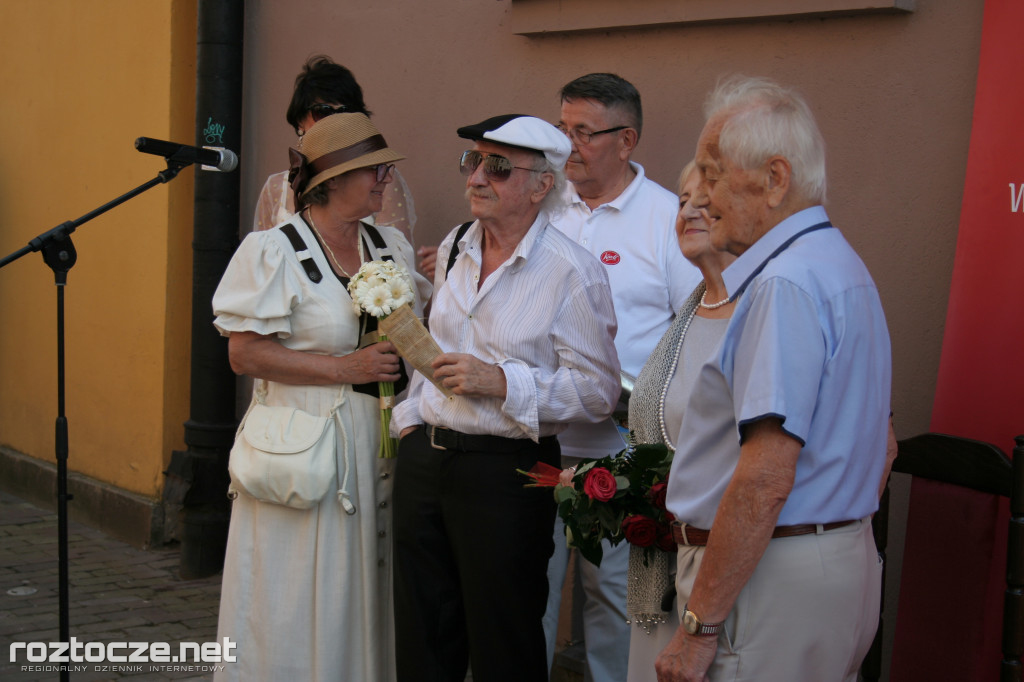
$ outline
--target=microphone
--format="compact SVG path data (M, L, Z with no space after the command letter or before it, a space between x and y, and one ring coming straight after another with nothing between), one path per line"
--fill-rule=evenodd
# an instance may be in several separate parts
M186 164L201 163L206 170L214 170L222 172L229 172L237 168L238 158L234 152L225 148L213 147L197 147L144 137L140 137L135 140L135 148L140 152L162 156L171 161Z

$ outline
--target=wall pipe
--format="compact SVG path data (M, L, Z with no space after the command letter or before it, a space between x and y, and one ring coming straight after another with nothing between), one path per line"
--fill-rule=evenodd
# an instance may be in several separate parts
M238 243L240 174L205 171L196 168L194 200L190 399L190 418L184 425L187 450L173 452L167 479L178 476L183 482L180 574L185 580L214 574L222 569L230 514L227 463L236 428L235 399L236 380L228 362L227 341L213 328L212 296ZM196 145L225 147L237 152L241 144L242 63L244 0L199 0L197 30Z

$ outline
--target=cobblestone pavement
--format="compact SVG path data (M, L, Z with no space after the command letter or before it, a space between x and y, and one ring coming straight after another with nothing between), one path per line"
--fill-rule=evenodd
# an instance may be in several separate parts
M69 521L69 635L81 643L137 642L143 643L167 642L174 656L180 642L215 643L221 575L186 582L178 577L179 553L176 549L139 550L86 525ZM14 661L10 660L11 643L48 643L59 641L57 516L0 490L0 682L23 682L60 679L59 665L69 666L69 680L95 682L120 679L142 682L177 680L184 682L212 682L210 668L217 664L199 663L53 663L28 661L26 648L19 648ZM581 682L582 660L578 644L573 661L566 659L555 666L551 681ZM131 655L134 649L114 651Z
M171 655L178 653L178 642L215 643L221 575L186 582L178 577L179 552L169 549L141 551L89 527L71 522L69 526L69 634L82 643L132 642L169 642ZM12 642L57 642L59 634L57 515L0 491L0 681L60 680L59 664L28 661L26 648L20 648L13 663L10 656ZM213 680L210 663L68 663L70 680L92 681L125 679L142 682L162 680ZM41 652L37 645L35 659Z

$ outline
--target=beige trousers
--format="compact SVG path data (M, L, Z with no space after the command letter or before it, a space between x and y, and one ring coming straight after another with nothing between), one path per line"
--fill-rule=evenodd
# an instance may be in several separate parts
M717 654L707 676L714 682L856 682L858 669L871 644L878 624L882 567L872 536L870 520L866 520L827 532L771 540L753 575L741 592L719 636ZM677 584L679 613L687 602L706 548L679 546Z

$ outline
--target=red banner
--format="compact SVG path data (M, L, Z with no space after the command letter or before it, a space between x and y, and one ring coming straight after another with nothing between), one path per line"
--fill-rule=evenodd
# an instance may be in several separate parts
M1014 436L1024 433L1024 88L1024 41L1019 33L1024 25L1024 0L986 0L969 154L951 289L930 430L990 442L1010 455ZM912 488L891 680L998 680L1008 514L1008 503L993 496L966 495L950 486L915 479Z
M1019 0L986 0L970 147L941 361L931 426L932 430L991 442L1009 453L1015 436L1024 433L1024 227L1024 38L1024 3Z

